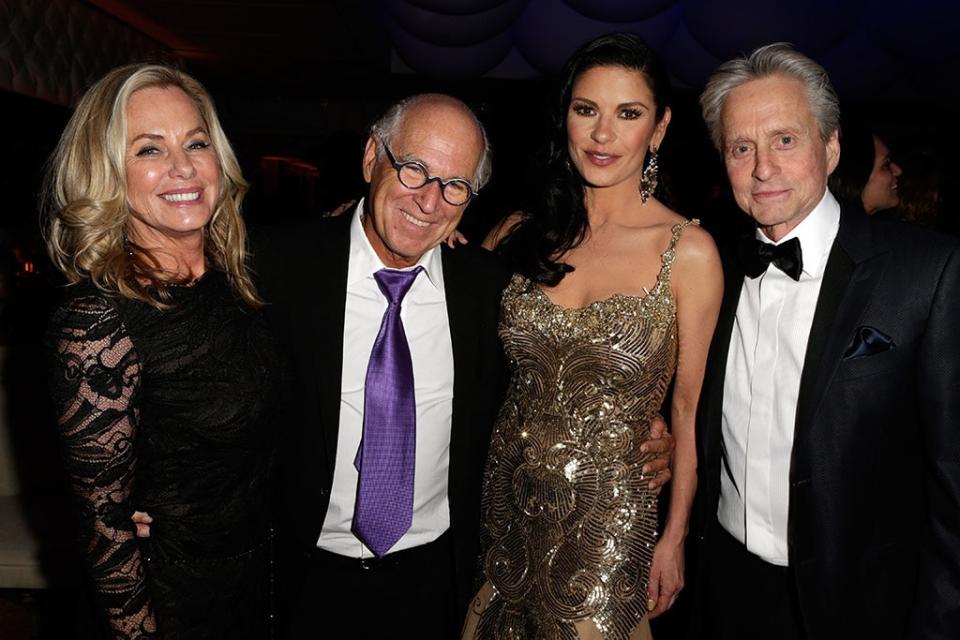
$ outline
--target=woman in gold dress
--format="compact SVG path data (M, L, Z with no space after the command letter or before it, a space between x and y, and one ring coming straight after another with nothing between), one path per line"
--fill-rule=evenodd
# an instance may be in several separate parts
M516 273L503 295L500 331L511 368L511 384L494 433L485 480L483 584L468 615L463 638L650 638L648 619L669 609L684 583L684 544L695 487L694 419L707 354L722 295L721 265L712 238L693 222L673 212L657 199L657 152L671 119L666 75L650 48L635 34L613 34L583 45L567 63L546 166L548 180L541 208L512 216L492 232L486 243L508 258ZM649 458L642 446L672 380L675 384L669 413L676 442L670 503L664 531L657 536L657 499L641 469Z

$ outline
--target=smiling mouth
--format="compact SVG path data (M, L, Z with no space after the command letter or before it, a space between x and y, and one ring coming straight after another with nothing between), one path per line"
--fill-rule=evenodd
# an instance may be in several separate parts
M191 202L199 200L201 196L201 191L194 192L177 193L165 194L160 195L165 201L173 203L178 203Z
M423 221L417 219L405 212L406 211L401 210L400 213L404 219L421 228L429 227L430 223Z

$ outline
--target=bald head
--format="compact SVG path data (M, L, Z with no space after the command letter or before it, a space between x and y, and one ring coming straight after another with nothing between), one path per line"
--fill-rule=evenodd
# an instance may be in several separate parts
M469 137L476 136L473 140L478 140L482 151L476 169L469 178L475 190L479 191L489 181L492 168L490 144L485 129L471 109L459 99L443 94L429 93L415 95L404 99L390 107L384 115L371 126L370 135L376 136L388 145L412 119L429 121L430 117L439 117L451 122L459 129L455 137ZM378 153L382 154L383 150L379 148Z
M456 229L469 201L470 192L476 192L489 174L487 140L482 127L472 112L462 102L448 96L429 94L410 98L396 105L373 127L364 152L363 174L370 187L364 210L364 229L372 247L386 267L403 268L416 264L427 252L436 247Z

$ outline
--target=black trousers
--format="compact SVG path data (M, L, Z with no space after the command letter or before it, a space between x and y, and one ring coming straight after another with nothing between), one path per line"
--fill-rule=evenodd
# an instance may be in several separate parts
M715 523L712 533L707 557L701 559L705 564L706 585L703 627L703 638L722 640L732 639L743 640L802 640L806 639L799 611L793 572L789 568L770 564L748 551L746 547Z
M458 638L463 620L457 609L452 548L449 531L432 543L388 554L382 559L361 560L338 555L318 549L311 555L297 603L286 625L285 637L291 640L305 640L313 638L333 638L335 630L346 630L341 637L354 639L415 638L419 640L447 640Z

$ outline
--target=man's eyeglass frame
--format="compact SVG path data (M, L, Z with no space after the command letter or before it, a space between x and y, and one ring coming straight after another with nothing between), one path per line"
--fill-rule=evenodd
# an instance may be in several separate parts
M464 206L480 194L473 189L469 181L461 178L454 178L445 180L438 176L431 176L425 166L420 161L410 161L398 162L394 155L385 142L381 141L383 147L391 164L397 173L398 179L403 186L409 189L415 190L423 188L432 182L437 182L440 188L441 196L445 202L453 206ZM453 202L447 196L446 186L455 183L459 183L465 185L467 189L467 198L462 202ZM423 177L423 183L415 186L408 184L403 180L403 169L409 166L416 167Z

